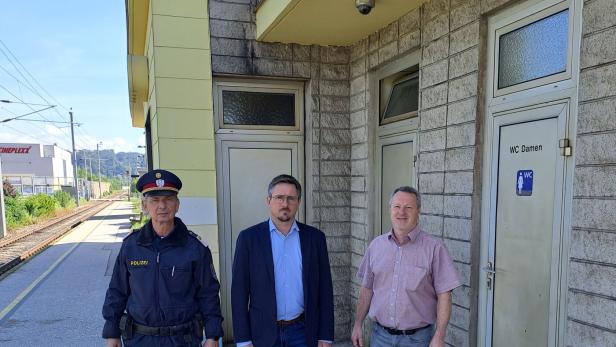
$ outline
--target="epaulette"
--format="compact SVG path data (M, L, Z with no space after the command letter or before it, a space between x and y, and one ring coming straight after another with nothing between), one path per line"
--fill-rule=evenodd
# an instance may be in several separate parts
M130 229L130 230L123 238L123 240L125 240L129 238L131 236L138 234L138 232L142 229L140 228L138 229Z
M193 236L195 238L202 244L207 248L209 248L209 246L206 241L202 239L199 235L189 230L188 231L189 235Z

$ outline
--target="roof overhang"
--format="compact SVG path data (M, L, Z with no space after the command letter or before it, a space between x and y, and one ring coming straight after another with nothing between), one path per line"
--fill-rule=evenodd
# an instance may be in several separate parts
M145 127L145 110L144 103L147 103L149 86L147 57L144 55L146 39L149 10L149 0L125 0L127 24L127 60L128 82L130 109L133 127Z
M256 12L256 33L258 41L290 43L344 46L351 45L384 27L422 4L424 0L375 0L375 6L368 15L361 15L355 6L355 0L263 0Z

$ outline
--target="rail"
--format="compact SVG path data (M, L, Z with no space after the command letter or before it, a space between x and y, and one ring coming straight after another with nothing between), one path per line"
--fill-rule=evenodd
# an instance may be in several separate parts
M20 263L36 254L83 222L106 208L117 200L111 199L101 200L96 203L78 208L71 214L55 218L41 225L32 226L13 235L10 235L0 240L0 276L16 266Z

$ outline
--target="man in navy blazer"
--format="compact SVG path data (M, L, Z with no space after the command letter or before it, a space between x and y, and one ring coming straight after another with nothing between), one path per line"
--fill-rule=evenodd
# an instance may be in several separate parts
M232 315L235 341L238 347L252 346L259 347L330 347L334 337L333 289L326 241L324 233L313 227L297 222L295 216L301 201L301 185L294 177L287 175L279 175L270 182L266 202L270 212L270 219L242 231L237 238L232 277Z

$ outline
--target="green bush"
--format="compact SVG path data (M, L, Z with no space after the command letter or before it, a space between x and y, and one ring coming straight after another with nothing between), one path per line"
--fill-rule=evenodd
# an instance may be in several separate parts
M55 210L60 204L52 197L44 194L37 194L28 197L24 201L25 206L28 212L32 217L36 217L47 216L52 215Z
M24 200L18 197L14 197L6 196L5 199L5 208L6 222L8 227L15 227L30 223L31 218L25 205Z
M54 192L53 197L58 203L62 208L68 208L76 206L76 203L72 196L67 192L63 191L58 191Z

